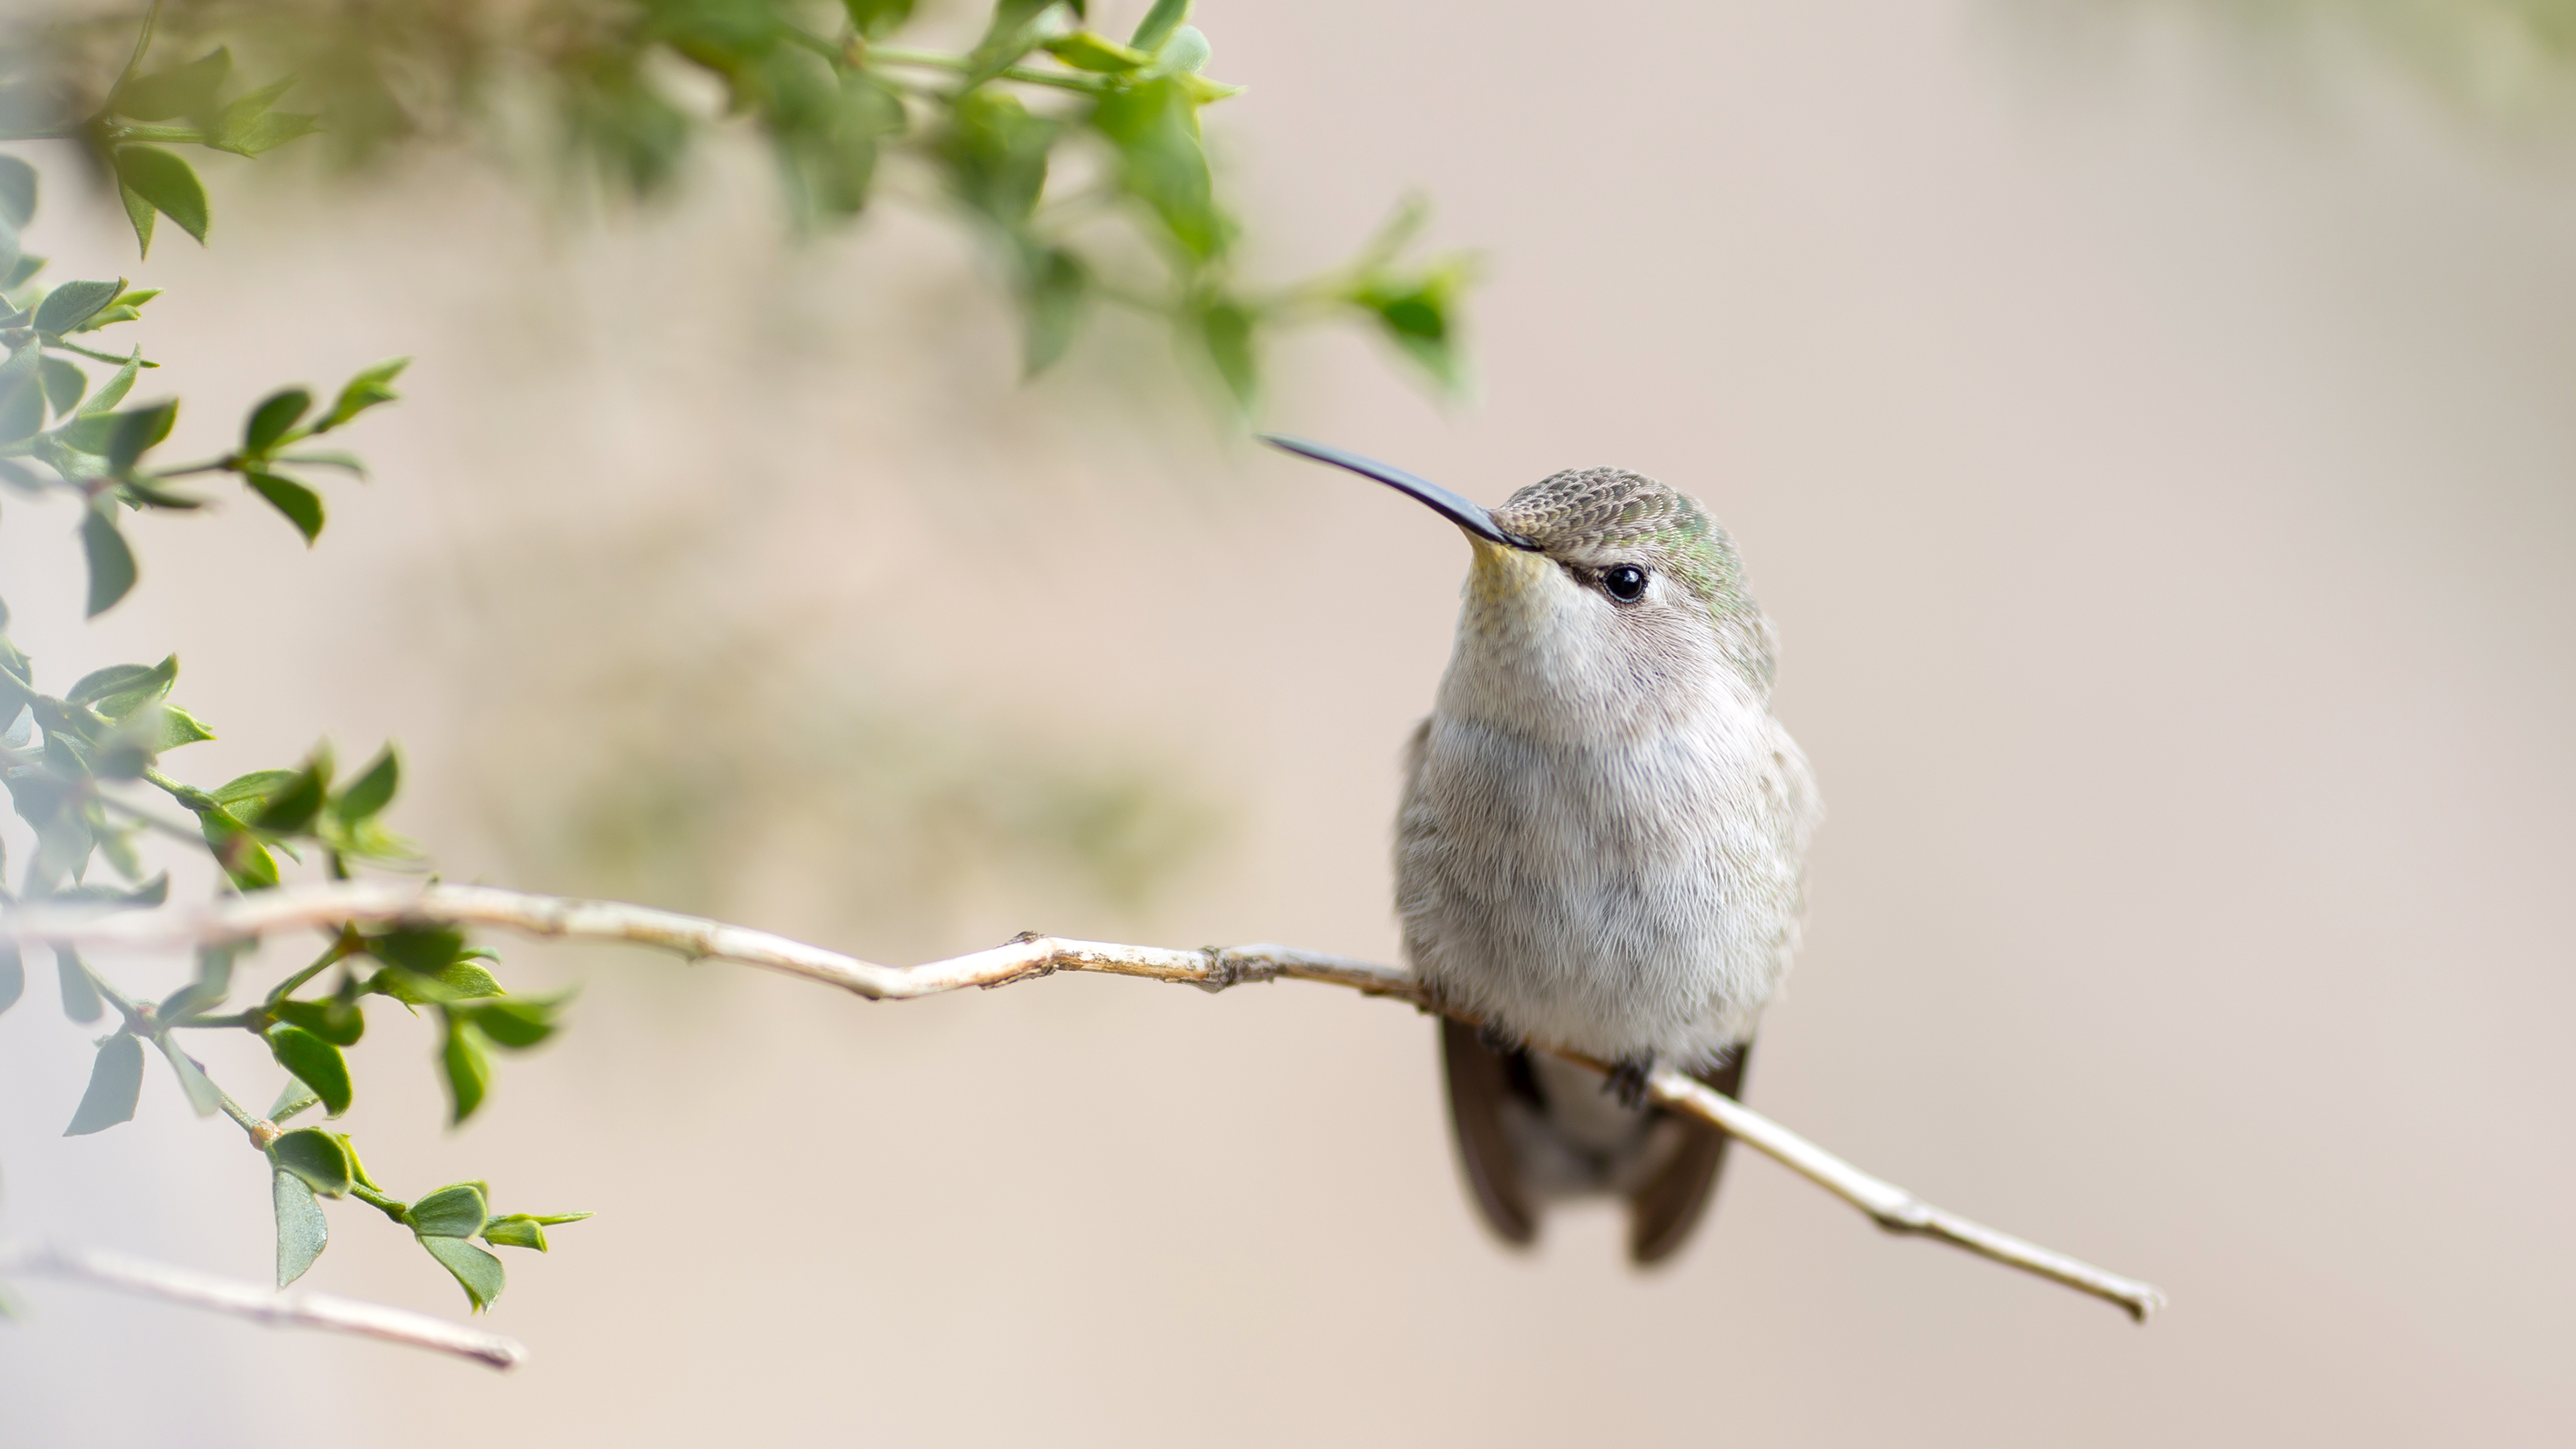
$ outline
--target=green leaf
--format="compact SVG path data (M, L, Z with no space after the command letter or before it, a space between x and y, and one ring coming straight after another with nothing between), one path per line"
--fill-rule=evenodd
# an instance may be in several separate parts
M1194 309L1199 339L1207 355L1238 404L1248 412L1258 400L1258 370L1252 343L1254 322L1251 312L1241 306L1221 298L1202 302Z
M246 94L225 106L209 130L208 146L251 158L318 130L318 117L309 114L273 113L270 108L295 82L292 76Z
M327 415L313 427L317 435L338 428L369 408L399 399L389 384L407 367L410 359L405 357L378 364L359 373L344 386Z
M400 773L399 760L392 746L389 742L376 759L338 798L334 810L343 821L357 821L377 815L390 804L398 789Z
M85 418L103 414L113 408L127 396L139 374L142 362L138 345L132 351L127 361L107 384L103 385L78 411ZM84 451L97 452L103 448L83 448Z
M1454 322L1457 300L1471 278L1470 266L1464 259L1454 259L1418 277L1372 276L1350 294L1350 301L1372 313L1392 342L1452 392L1463 384L1463 358L1456 344Z
M475 1025L498 1046L510 1049L524 1049L542 1042L556 1030L555 1016L567 998L502 997L449 1004L446 1008L449 1016Z
M313 1089L332 1118L344 1114L352 1102L353 1090L347 1067L337 1046L310 1031L282 1022L269 1027L265 1035L276 1061Z
M879 40L892 33L908 19L913 8L914 0L842 0L854 30L868 40Z
M324 527L325 517L323 501L313 490L297 482L268 472L254 470L243 473L245 483L293 523L310 547Z
M114 151L113 167L126 190L139 196L202 244L211 221L203 186L188 163L169 151L146 145L126 145Z
M273 1123L281 1123L318 1103L319 1099L306 1084L291 1074L265 1116Z
M487 1222L481 1234L485 1241L496 1246L509 1246L533 1249L542 1253L549 1250L542 1226L534 1217L524 1213L493 1218Z
M139 254L148 258L149 246L153 238L157 213L143 194L130 185L120 182L120 199L137 238Z
M163 699L176 679L179 664L174 653L155 666L117 665L97 670L79 680L64 697L68 703L89 705L111 720L120 720L145 705Z
M154 739L150 750L156 755L188 744L217 738L212 730L185 710L165 702L158 713L159 732Z
M94 507L84 511L81 532L88 573L87 617L96 617L117 603L130 591L137 579L137 566L132 553L111 518Z
M1133 34L1129 43L1134 49L1151 54L1158 52L1173 33L1186 19L1191 6L1190 0L1156 0Z
M463 959L467 948L463 932L449 926L424 925L403 927L363 939L366 951L389 965L419 976L434 978ZM442 998L428 997L422 1000L436 1000Z
M82 368L64 358L48 356L42 359L40 370L44 393L54 415L59 418L69 416L77 406L87 390L87 376Z
M64 1136L90 1135L131 1119L138 1101L143 1071L143 1044L138 1038L120 1032L99 1046L87 1089Z
M500 985L483 966L471 961L459 961L429 975L399 968L384 970L368 983L367 990L415 1005L440 1004L503 995Z
M406 1221L420 1237L470 1238L482 1230L488 1218L487 1196L483 1185L476 1183L456 1183L440 1188L412 1204L405 1216Z
M136 320L142 315L141 308L162 294L161 289L143 289L123 292L101 311L95 313L71 330L77 333L90 333L125 322Z
M530 1248L540 1252L548 1251L548 1242L543 1231L545 1227L585 1220L595 1215L588 1213L537 1215L523 1213L491 1218L480 1234L486 1242L496 1245Z
M363 478L368 473L364 463L354 455L344 451L320 449L308 449L281 456L277 461L303 465L337 468Z
M38 191L38 177L32 165L14 156L0 156L0 219L4 219L14 228L22 229L32 222L36 210ZM13 279L7 284L14 286L19 279Z
M76 878L83 871L96 844L91 811L72 806L54 809L43 821L32 820L38 839L38 848L29 870L36 888L49 889L66 877ZM49 761L73 757L60 736L48 736L45 753ZM67 1011L74 1003L74 998L66 996ZM60 958L68 948L57 948ZM73 1018L77 1020L95 1019L90 1016ZM57 766L57 773L70 773ZM13 782L13 795L19 787Z
M951 184L961 202L1007 229L1017 230L1028 220L1044 187L1050 152L1059 128L1057 122L1031 114L1018 98L979 88L955 104L951 129L940 145L948 165Z
M327 750L318 750L306 766L270 795L255 815L246 821L254 830L276 834L295 834L308 830L327 797L333 762Z
M175 422L178 403L173 400L130 409L114 414L103 455L111 472L122 474L130 470L143 454L167 438Z
M0 290L14 289L29 280L41 271L46 262L44 258L21 254L15 259L14 263L0 269ZM10 158L0 157L1 162Z
M238 123L228 122L219 128L216 140L209 143L219 149L246 156L255 157L320 129L320 118L314 114L271 112Z
M110 97L109 110L140 121L161 121L198 116L212 108L217 91L230 72L231 59L227 50L220 48L198 60L134 80L118 88Z
M23 995L25 980L22 951L17 942L0 942L0 1013L6 1013Z
M281 390L266 398L253 411L245 424L243 452L256 455L267 453L312 406L312 394L307 390L299 387Z
M62 1007L67 1018L78 1024L98 1021L106 1009L92 979L74 949L66 944L52 947L56 959Z
M197 951L198 968L196 978L161 1002L154 1013L164 1025L180 1023L221 1003L228 994L235 960L249 949L247 943L235 942L200 947ZM167 898L168 876L166 870L131 895L133 906L159 905Z
M450 1017L448 1021L441 1057L443 1074L451 1099L451 1125L461 1125L478 1107L488 1091L490 1068L479 1029L470 1023Z
M300 778L301 771L270 769L250 772L234 778L209 793L238 822L247 821L263 812L271 800Z
M1215 210L1210 176L1195 117L1195 106L1183 79L1166 76L1104 97L1091 115L1091 125L1113 143L1122 155L1125 186L1151 207L1171 237L1189 256L1203 261L1215 258L1231 240L1232 225Z
M272 1173L272 1193L276 1227L276 1286L282 1290L302 1276L328 1245L328 1225L311 1186L296 1174L281 1169Z
M237 888L247 891L275 887L279 881L278 865L263 845L233 814L219 807L196 808L201 830L217 861Z
M354 1046L363 1037L364 1025L363 1011L354 1002L333 997L312 1001L288 1000L271 1007L274 1016L338 1047Z
M1025 370L1032 376L1060 359L1075 333L1089 288L1090 274L1079 258L1067 249L1049 246L1030 259L1022 296L1025 324Z
M1066 65L1075 69L1110 75L1123 75L1147 66L1153 58L1149 53L1118 44L1089 31L1081 31L1047 40L1039 47Z
M125 280L121 278L113 282L89 280L67 282L53 289L36 310L35 325L39 331L60 336L71 332L110 304L126 288Z
M34 436L42 427L46 401L41 370L42 352L37 342L31 338L25 346L0 365L0 445L15 443Z
M481 1312L502 1293L507 1277L502 1264L489 1253L458 1237L421 1237L422 1247L455 1277L466 1293L475 1311Z
M319 1128L305 1128L284 1132L267 1150L275 1168L294 1174L319 1194L336 1197L345 1195L357 1179L354 1158L343 1137Z
M156 1044L169 1062L186 1098L197 1115L202 1118L214 1115L221 1107L223 1095L206 1076L201 1065L183 1051L172 1044L165 1034L156 1039Z

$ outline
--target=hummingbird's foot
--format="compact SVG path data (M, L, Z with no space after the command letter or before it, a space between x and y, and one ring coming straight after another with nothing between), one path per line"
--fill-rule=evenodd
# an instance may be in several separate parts
M1526 1043L1494 1024L1488 1022L1479 1024L1476 1029L1477 1039L1480 1045L1497 1054L1507 1056L1525 1049Z
M1654 1058L1650 1056L1625 1059L1614 1065L1605 1076L1603 1091L1614 1094L1622 1105L1632 1110L1642 1109L1649 1104L1648 1084L1655 1068Z

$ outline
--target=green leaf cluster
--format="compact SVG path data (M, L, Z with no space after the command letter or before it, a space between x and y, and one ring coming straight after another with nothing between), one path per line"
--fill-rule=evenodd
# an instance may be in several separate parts
M88 117L56 116L56 128L80 132L117 182L142 241L160 216L203 236L204 189L172 147L191 144L252 154L320 128L353 165L406 138L538 122L555 150L620 194L646 199L682 183L693 148L718 128L745 127L766 141L792 215L809 227L850 220L873 203L889 155L929 168L956 209L986 234L1020 310L1024 364L1034 374L1062 358L1095 308L1105 304L1153 313L1241 409L1257 404L1265 338L1278 328L1328 316L1365 321L1445 390L1464 384L1457 333L1467 269L1455 258L1408 264L1373 251L1349 266L1282 288L1249 285L1236 266L1241 226L1226 206L1202 136L1201 112L1242 92L1208 74L1214 49L1184 0L1158 0L1124 37L1094 29L1085 0L993 0L976 43L960 52L903 43L913 0L577 0L461 15L445 0L373 0L365 6L314 6L302 0L241 0L186 16L198 59L108 86ZM275 111L287 85L278 82L225 101L236 46L305 79L296 94L313 115ZM714 115L695 93L710 84L722 98Z
M343 926L322 956L247 1008L224 1013L241 944L202 948L193 979L157 1003L127 996L67 947L53 950L64 1015L105 1029L65 1135L89 1136L133 1119L152 1050L162 1056L192 1112L230 1116L269 1157L279 1285L302 1276L329 1244L322 1199L355 1195L405 1225L481 1309L502 1289L499 1262L465 1240L544 1249L543 1228L585 1215L488 1214L481 1184L457 1185L407 1205L378 1191L345 1134L276 1125L317 1104L338 1119L357 1099L349 1049L365 1036L364 998L381 995L434 1014L440 1063L461 1122L489 1091L488 1048L526 1049L552 1034L561 999L509 997L489 970L493 959L451 930L399 927L369 933ZM144 876L139 840L152 831L183 840L191 834L128 793L154 790L188 812L228 891L259 891L280 885L285 863L311 859L335 879L366 863L407 863L412 852L381 823L401 787L401 762L390 746L344 783L326 747L293 767L253 771L204 789L162 772L164 755L215 734L171 697L180 661L108 666L51 693L7 632L8 610L0 603L0 782L35 841L26 861L13 863L0 839L0 912L34 900L108 911L151 907L167 899L169 875ZM24 254L19 238L37 208L36 173L15 157L0 158L0 486L27 498L75 498L93 617L127 596L140 573L120 517L140 509L187 513L206 501L179 490L189 476L231 473L313 542L326 517L311 469L363 470L351 456L313 444L394 397L400 359L359 372L324 407L303 387L276 388L248 412L235 449L196 465L150 466L178 420L178 402L126 403L148 361L135 346L120 358L85 339L139 318L158 293L118 279L38 284L45 259ZM208 211L194 170L158 143L192 144L254 155L312 130L312 118L275 111L284 82L227 99L230 53L220 48L182 66L141 74L151 23L126 72L77 131L118 185L143 247L162 216L203 239ZM289 1079L268 1119L252 1119L179 1042L183 1031L252 1032ZM24 997L25 957L14 944L0 953L0 1012ZM337 965L337 982L318 997L294 993ZM116 369L94 388L86 363Z

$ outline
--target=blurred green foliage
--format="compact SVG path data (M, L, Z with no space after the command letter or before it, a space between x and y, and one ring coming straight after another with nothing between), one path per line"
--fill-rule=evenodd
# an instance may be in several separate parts
M1457 318L1467 269L1458 257L1407 261L1410 219L1349 264L1286 286L1252 286L1236 270L1240 225L1223 203L1201 133L1201 111L1240 92L1206 74L1213 50L1182 0L1158 0L1123 40L1091 29L1085 0L999 0L971 46L947 49L900 43L915 26L911 0L175 0L162 9L163 50L197 58L144 80L116 84L135 14L81 12L21 20L2 65L0 131L77 138L117 181L144 240L159 215L203 238L205 197L163 146L188 141L253 155L318 127L341 166L366 169L403 144L481 135L502 152L549 152L625 198L655 198L683 184L691 151L722 130L747 129L767 143L792 214L811 228L855 219L885 190L889 166L911 168L909 194L940 195L987 237L1019 305L1027 370L1057 362L1095 304L1129 306L1167 319L1178 342L1247 411L1258 402L1263 337L1278 325L1332 315L1365 322L1443 388L1462 380ZM297 81L222 99L235 51Z
M2576 0L2016 0L2012 8L2052 28L2163 14L2187 15L2244 49L2274 55L2313 49L2321 42L2358 44L2395 65L2435 94L2469 111L2499 117L2518 117L2541 111L2564 115L2576 75Z

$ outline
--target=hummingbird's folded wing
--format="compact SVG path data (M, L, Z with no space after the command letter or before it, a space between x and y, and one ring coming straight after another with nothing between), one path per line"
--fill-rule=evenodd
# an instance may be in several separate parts
M1443 1056L1452 1121L1463 1174L1489 1227L1507 1243L1521 1247L1534 1241L1537 1224L1513 1142L1505 1127L1503 1113L1513 1104L1515 1092L1506 1055L1481 1041L1476 1028L1445 1016L1441 1022Z
M1679 1249L1713 1200L1731 1137L1722 1130L1699 1119L1673 1117L1684 1134L1672 1157L1629 1195L1631 1260L1642 1266L1659 1262ZM1739 1097L1751 1041L1737 1048L1723 1066L1692 1073L1700 1082L1731 1098Z

